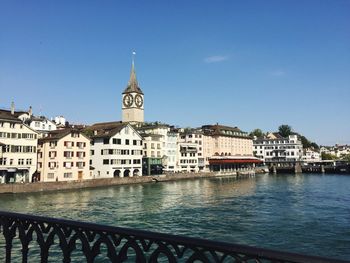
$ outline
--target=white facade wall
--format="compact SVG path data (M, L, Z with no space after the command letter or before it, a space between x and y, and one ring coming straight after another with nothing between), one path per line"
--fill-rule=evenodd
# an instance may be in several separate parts
M133 176L142 176L142 137L129 125L127 125L116 134L110 137L100 138L93 138L93 141L91 145L91 166L94 168L93 173L93 178L105 178Z
M178 154L177 149L178 151L177 141L178 143L178 134L176 133L169 132L167 133L166 144L165 152L166 156L166 161L164 166L164 170L166 171L173 172L177 172L177 165L176 165L178 160L177 158Z
M197 172L199 171L198 162L198 146L196 143L180 142L178 144L178 156L177 171L180 172Z
M306 149L303 156L302 157L302 161L306 163L320 162L321 160L321 154L318 152L308 149Z
M31 129L26 125L22 123L3 120L0 120L0 145L2 149L0 153L0 183L11 182L32 182L32 177L36 170L37 160L37 133Z
M254 153L258 158L262 159L265 163L274 162L287 162L291 163L296 162L301 160L303 153L303 149L301 141L299 141L296 135L292 135L287 138L271 139L262 139L254 140Z
M57 129L56 124L53 122L47 119L33 119L35 120L31 121L30 126L32 129L37 131L43 133L49 132Z

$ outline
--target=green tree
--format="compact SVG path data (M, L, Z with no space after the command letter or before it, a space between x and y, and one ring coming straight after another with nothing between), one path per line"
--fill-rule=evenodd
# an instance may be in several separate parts
M322 152L321 156L322 160L334 160L338 158L334 155L323 152Z
M278 128L279 134L284 137L289 137L287 136L291 135L292 131L292 127L288 125L280 125Z
M262 137L263 135L263 133L261 129L254 129L250 134L250 136Z
M341 159L342 160L349 162L350 162L350 154L345 154L347 155L343 155Z

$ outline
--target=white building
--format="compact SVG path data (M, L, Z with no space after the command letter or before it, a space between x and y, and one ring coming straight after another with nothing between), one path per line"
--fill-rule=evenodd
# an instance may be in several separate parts
M38 170L39 174L38 179L44 182L67 181L88 179L92 179L92 176L89 171L90 138L88 138L78 130L69 128L49 132L46 137L39 140L38 145Z
M311 163L320 162L321 160L321 154L318 152L311 149L305 149L302 157L302 161L305 163Z
M173 172L177 171L176 165L177 163L177 158L178 146L177 148L178 133L172 129L168 124L145 124L137 129L144 139L144 147L143 158L157 158L161 159L160 162L154 161L150 161L157 165L161 164L164 171Z
M321 146L320 151L322 153L329 154L337 157L340 158L346 155L349 155L350 153L350 145L341 145L337 144L334 146Z
M55 123L52 121L43 116L37 117L32 116L29 121L29 126L33 129L40 133L41 137L44 137L48 132L56 130L56 123Z
M0 183L27 182L32 182L36 170L37 160L37 132L33 130L22 122L18 117L12 109L12 111L0 110Z
M178 139L178 134L177 132L170 129L167 133L166 140L165 155L164 170L168 172L176 172L178 171L177 167L178 145L177 147Z
M142 138L138 132L128 123L116 122L108 122L104 123L97 123L87 128L86 130L91 133L91 157L90 164L93 168L94 179L95 178L126 177L138 176L142 176Z
M64 128L66 125L66 119L62 116L56 116L54 119L55 125L56 123L57 128Z
M183 142L179 142L178 145L178 156L177 171L182 172L197 172L199 171L198 162L198 145L194 143Z
M195 144L196 146L196 154L197 158L196 165L195 169L199 171L199 170L203 171L205 168L205 162L203 146L204 146L203 140L204 136L202 131L199 129L189 129L180 134L179 144L184 143ZM183 167L183 162L186 160L179 161L179 166ZM182 153L179 153L179 156L182 157ZM190 153L186 154L190 156ZM193 158L193 152L192 154L191 158L192 156ZM191 167L189 167L190 169L191 171ZM179 170L183 170L182 168Z
M298 162L300 162L303 154L303 147L301 142L296 135L291 135L287 138L273 134L268 137L258 138L253 141L254 152L255 156L263 160L264 163L268 165L286 166L293 165Z

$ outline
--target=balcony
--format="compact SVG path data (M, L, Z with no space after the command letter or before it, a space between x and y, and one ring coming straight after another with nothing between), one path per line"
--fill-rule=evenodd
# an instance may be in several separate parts
M233 262L289 262L299 263L303 262L314 263L324 263L329 262L340 263L344 261L277 251L241 245L173 235L116 227L59 219L5 212L0 212L0 258L4 258L5 262L28 262L28 260L38 262L49 262L49 255L61 255L55 262L79 262L95 262L100 259L104 262Z

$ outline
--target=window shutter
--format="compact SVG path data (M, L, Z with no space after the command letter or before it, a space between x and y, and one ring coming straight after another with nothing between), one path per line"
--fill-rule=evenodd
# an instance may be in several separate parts
M64 141L64 146L67 146L67 141Z

